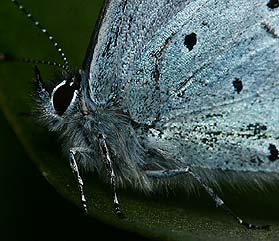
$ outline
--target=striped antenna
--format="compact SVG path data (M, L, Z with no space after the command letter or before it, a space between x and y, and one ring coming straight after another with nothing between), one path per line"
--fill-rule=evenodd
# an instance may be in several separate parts
M13 56L1 53L0 54L0 61L5 61L10 62L8 61L15 62L22 62L29 63L37 65L38 64L49 65L58 67L63 69L67 71L70 69L66 67L67 66L61 64L54 61L46 60L37 60L29 58L21 58L13 57Z
M40 23L32 14L25 9L23 5L16 0L11 0L17 7L20 10L24 13L27 18L31 20L34 25L42 32L45 33L48 39L56 49L58 53L61 57L64 63L63 65L59 64L55 63L57 62L35 60L29 59L17 59L24 62L46 64L57 66L62 68L68 71L69 69L69 64L66 56L59 44L54 38Z

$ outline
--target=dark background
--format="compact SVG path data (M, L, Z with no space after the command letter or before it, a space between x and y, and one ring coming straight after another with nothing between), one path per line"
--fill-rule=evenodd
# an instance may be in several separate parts
M21 145L1 112L0 113L0 124L1 128L0 143L1 162L0 177L0 188L1 192L0 211L0 224L1 240L27 240L25 241L62 240L147 240L134 234L125 232L104 224L90 217L84 215L82 211L59 195L55 190L44 178L26 155Z
M78 208L59 195L40 173L37 168L28 157L8 122L0 110L0 190L1 194L0 207L0 240L72 240L146 240L136 235L118 230L99 221L87 216ZM47 1L23 0L23 5L34 14L59 41L69 54L69 60L74 65L80 66L84 56L94 24L102 4L102 0L88 1L82 1L78 2L73 0ZM9 0L0 0L0 52L7 52L18 57L30 57L36 59L49 59L61 61L59 57L47 40ZM1 63L3 68L14 68L11 74L18 75L17 65L12 63L6 64ZM27 64L24 68L32 70L32 65Z

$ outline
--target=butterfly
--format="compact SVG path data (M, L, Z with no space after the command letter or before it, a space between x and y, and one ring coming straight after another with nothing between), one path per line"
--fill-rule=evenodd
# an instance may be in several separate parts
M236 219L240 224L252 229L267 227L247 223L232 212L215 192L214 188L223 179L233 182L244 182L260 186L268 182L278 182L279 162L279 16L279 4L277 0L264 1L224 0L106 0L96 28L92 36L82 68L78 70L71 67L59 44L21 4L16 0L11 0L50 40L62 58L63 64L49 61L45 64L60 66L64 71L64 77L51 93L47 91L38 67L35 68L37 100L43 122L47 124L49 130L59 132L64 140L63 147L68 154L69 162L79 186L83 206L86 212L88 208L80 168L98 174L102 180L110 183L113 194L114 211L118 215L122 215L117 192L118 187L129 186L149 193L166 186L173 188L168 180L176 176L176 184L181 185L187 191L201 185L218 207L222 208Z

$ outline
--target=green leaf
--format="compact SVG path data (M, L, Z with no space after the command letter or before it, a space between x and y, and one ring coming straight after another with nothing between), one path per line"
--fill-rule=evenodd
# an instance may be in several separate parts
M119 194L122 207L126 217L125 219L119 219L113 213L112 199L110 189L90 173L85 177L86 189L86 194L89 201L90 214L108 223L124 229L139 233L146 237L163 240L279 240L279 210L278 206L279 196L279 188L262 193L249 190L244 191L225 189L222 194L228 205L240 215L255 223L272 224L272 231L249 231L239 225L228 215L214 207L212 202L202 191L200 196L190 197L182 192L171 193L167 196L162 193L148 196L129 190L120 190ZM57 135L49 132L35 121L36 117L32 118L22 114L31 112L34 107L31 84L33 76L32 66L20 63L0 63L0 107L30 157L36 164L43 175L64 197L81 206L78 189L68 164L67 157L63 156ZM60 41L72 65L81 66L93 27L103 1L76 1L72 0L64 1L45 0L39 2L26 2L26 8L30 9L34 15L39 17L40 22ZM35 59L47 59L60 60L55 51L42 33L38 32L30 22L8 1L0 1L0 51L12 54L18 57L31 57ZM41 67L43 79L51 79L56 70L51 67Z

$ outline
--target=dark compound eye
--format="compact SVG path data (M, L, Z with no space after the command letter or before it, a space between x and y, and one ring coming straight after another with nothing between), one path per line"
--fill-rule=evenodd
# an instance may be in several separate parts
M54 108L58 115L61 115L66 111L70 104L74 96L74 92L75 90L67 81L64 82L54 90L52 99Z
M70 105L73 99L75 94L75 90L79 90L81 81L81 76L79 73L75 73L77 74L71 75L74 77L67 77L66 80L61 83L53 90L52 99L53 106L55 110L58 115L63 115L63 114L67 109Z

